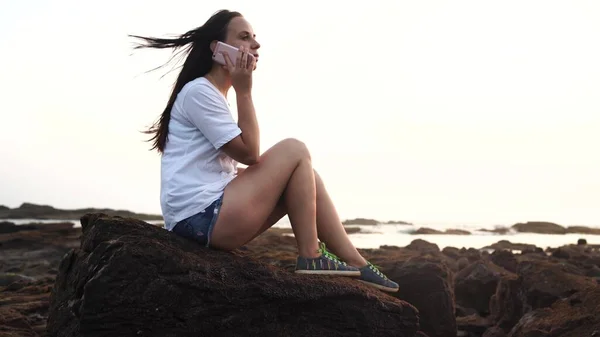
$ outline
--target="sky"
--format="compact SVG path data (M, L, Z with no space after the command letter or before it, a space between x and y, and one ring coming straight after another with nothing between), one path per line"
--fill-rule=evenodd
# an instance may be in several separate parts
M170 51L134 50L131 35L172 36L201 25L216 11L223 8L240 11L251 22L261 46L261 59L254 76L253 95L261 132L262 152L283 138L294 137L308 144L315 169L321 174L342 218L363 217L419 223L502 224L536 220L551 221L566 225L600 225L600 19L600 2L594 1L304 1L295 3L264 1L107 1L97 2L33 0L14 1L0 0L0 143L0 204L15 208L25 201L62 208L105 207L160 214L160 155L149 150L148 136L140 132L152 124L165 106L178 69L146 72L170 59ZM229 98L235 111L235 92L231 90Z

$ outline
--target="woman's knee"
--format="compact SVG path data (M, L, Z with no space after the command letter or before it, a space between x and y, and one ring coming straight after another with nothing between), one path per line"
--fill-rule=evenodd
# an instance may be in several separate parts
M279 142L279 145L283 148L286 153L290 154L294 154L299 159L311 159L310 153L305 143L295 138L287 138Z

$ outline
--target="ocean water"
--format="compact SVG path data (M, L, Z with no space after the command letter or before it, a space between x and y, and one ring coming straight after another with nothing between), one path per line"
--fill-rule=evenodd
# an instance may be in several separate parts
M366 226L354 225L349 227L361 227L361 232L350 235L350 239L357 248L377 248L383 245L405 246L415 239L422 239L438 245L441 250L445 247L468 248L482 248L502 240L507 240L514 243L532 244L544 249L548 247L557 247L568 244L576 244L577 240L582 238L587 240L588 244L600 245L600 235L576 234L569 234L559 235L509 232L505 234L497 234L479 231L479 229L494 229L494 226L463 225L429 225L425 224L413 225L384 225ZM413 235L409 233L421 227L427 227L442 231L450 228L466 230L472 233L471 235ZM0 219L0 221L8 221L18 224L25 224L35 222L47 223L65 221L61 220L12 219ZM282 228L292 228L288 218L284 217L273 227ZM77 227L81 226L78 220L69 220ZM162 224L162 221L146 221L153 224ZM599 228L600 226L589 226Z

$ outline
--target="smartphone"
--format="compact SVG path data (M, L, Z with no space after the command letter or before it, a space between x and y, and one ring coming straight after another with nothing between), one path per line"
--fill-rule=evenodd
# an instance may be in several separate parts
M222 42L218 41L212 56L212 59L216 62L222 65L226 65L226 62L222 52L226 52L228 55L232 63L235 64L237 57L240 52L238 48L232 46ZM248 54L249 57L254 57L252 54Z

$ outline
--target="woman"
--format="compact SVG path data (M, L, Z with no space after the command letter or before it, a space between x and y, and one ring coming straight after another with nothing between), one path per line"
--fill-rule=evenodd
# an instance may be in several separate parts
M366 283L385 291L397 292L398 286L362 257L349 239L320 177L312 168L310 153L302 142L294 139L282 140L260 156L259 143L259 129L252 99L252 74L259 58L258 50L260 46L251 26L240 13L224 10L216 13L202 26L173 39L165 39L134 36L146 42L136 47L184 49L188 54L167 105L160 118L148 132L152 134L153 148L161 152L161 204L166 229L215 249L234 250L244 245L269 228L285 215L289 216L299 251L296 267L296 273L353 276ZM241 55L231 60L225 53L226 65L221 65L211 60L217 40L241 49ZM235 90L238 110L238 124L232 117L227 99L228 92L231 87ZM247 169L236 168L238 162L248 165ZM341 258L329 252L318 238Z

